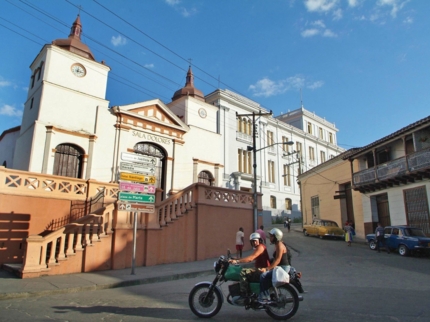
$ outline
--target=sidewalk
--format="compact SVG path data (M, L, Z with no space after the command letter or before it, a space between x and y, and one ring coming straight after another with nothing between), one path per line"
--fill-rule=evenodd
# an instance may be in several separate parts
M50 295L85 291L89 291L154 283L210 275L216 276L212 265L219 258L214 258L201 261L160 265L147 267L135 267L135 275L131 275L131 268L87 273L82 273L63 275L47 276L25 279L21 279L6 271L0 269L0 300ZM246 251L243 256L248 256L252 251Z

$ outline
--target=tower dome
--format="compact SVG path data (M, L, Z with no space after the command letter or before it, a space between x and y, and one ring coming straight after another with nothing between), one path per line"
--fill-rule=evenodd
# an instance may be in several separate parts
M190 65L187 74L186 79L186 83L184 87L180 89L175 92L172 98L172 102L173 101L184 96L191 96L202 101L204 101L204 97L203 92L194 87L194 78L191 67Z
M86 58L95 61L95 59L91 51L87 45L81 42L82 27L79 14L76 19L71 28L71 31L67 39L57 39L52 42L52 44Z

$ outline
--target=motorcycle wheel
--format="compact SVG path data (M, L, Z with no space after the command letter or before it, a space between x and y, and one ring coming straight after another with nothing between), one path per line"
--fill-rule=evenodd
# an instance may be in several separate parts
M277 320L286 320L294 316L298 309L299 305L299 300L298 295L294 288L290 284L286 284L278 288L279 296L278 304L275 306L269 305L266 309L266 313L273 318Z
M210 296L208 296L211 284L202 284L196 286L191 290L188 301L191 311L197 316L201 318L209 318L214 316L218 313L221 308L222 304L222 295L219 289L215 288Z

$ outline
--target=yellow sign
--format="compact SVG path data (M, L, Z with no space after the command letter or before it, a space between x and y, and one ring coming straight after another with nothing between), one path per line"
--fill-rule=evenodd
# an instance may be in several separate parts
M138 174L131 173L127 173L121 172L120 175L120 180L124 180L128 181L145 183L154 184L155 184L156 181L155 176L150 176Z

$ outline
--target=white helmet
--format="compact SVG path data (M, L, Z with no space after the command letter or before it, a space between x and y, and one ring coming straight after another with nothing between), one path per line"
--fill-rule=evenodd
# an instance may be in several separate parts
M261 237L259 233L254 232L254 234L253 232L250 236L250 241L254 240L258 240L262 238Z
M283 233L280 229L276 228L272 228L274 229L270 230L269 234L274 236L276 240L277 241L281 241L283 237Z
M259 233L254 232L254 234L253 232L250 236L250 243L253 248L254 246L252 242L254 240L258 240L261 244L262 242L262 241L261 237Z

